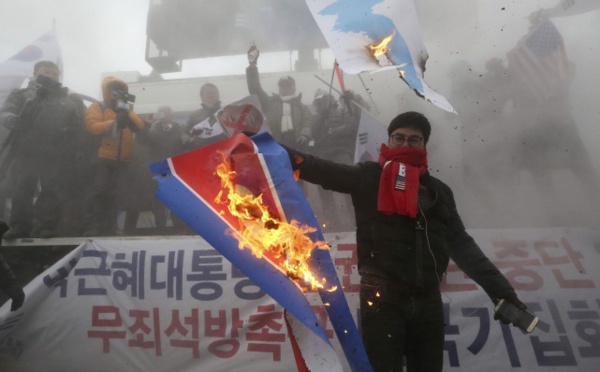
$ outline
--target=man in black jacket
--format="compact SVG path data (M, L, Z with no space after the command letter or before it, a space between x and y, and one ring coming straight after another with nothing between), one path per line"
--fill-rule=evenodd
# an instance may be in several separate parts
M77 135L83 126L83 119L79 107L68 95L68 89L61 87L59 80L60 72L58 66L50 61L40 61L34 65L34 76L27 88L15 90L10 94L0 112L0 123L11 130L12 141L10 151L12 174L15 178L10 222L11 230L4 235L6 239L24 238L32 235L43 238L50 238L57 235L57 229L67 196L65 190L70 172L74 164ZM41 188L39 195L35 198L38 181Z
M181 141L185 150L190 150L198 148L220 141L229 137L227 133L217 119L217 114L221 108L220 93L216 85L209 83L205 83L200 87L201 108L191 113L186 123L181 137Z
M314 116L308 107L302 103L302 94L296 92L296 87L295 80L290 76L286 76L279 79L278 84L278 94L268 95L262 87L259 77L257 66L257 62L259 55L258 49L253 45L248 51L248 57L249 65L246 69L247 82L249 93L257 95L267 122L270 132L275 140L287 146L298 146L305 149L312 136L312 130L314 123Z
M452 192L448 186L428 173L426 145L431 133L431 127L426 117L417 112L406 112L393 119L388 128L389 142L382 145L379 162L369 162L353 165L343 165L287 149L294 168L300 171L300 178L312 183L320 184L323 188L350 194L354 205L357 230L358 269L361 276L361 321L363 340L371 363L376 371L402 371L403 356L409 371L442 371L444 335L443 307L439 284L451 258L470 277L483 288L494 302L505 299L522 309L526 308L508 281L485 255L467 232L458 214Z

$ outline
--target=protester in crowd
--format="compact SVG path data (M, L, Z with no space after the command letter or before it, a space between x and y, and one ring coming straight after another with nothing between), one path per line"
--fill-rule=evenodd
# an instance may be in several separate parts
M360 116L360 107L351 103L357 99L351 91L346 91L340 99L342 103L341 107L333 95L319 88L315 93L313 104L316 114L316 119L313 127L314 145L309 147L311 153L319 157L339 163L349 165L354 163L355 144ZM352 201L347 194L342 194L318 187L320 203L315 209L320 211L317 215L325 231L352 231L355 227L353 219Z
M155 196L158 184L152 178L153 176L149 169L149 165L185 151L180 140L183 127L174 120L174 115L170 106L160 106L156 113L147 116L148 124L148 130L139 133L136 138L140 145L135 147L136 153L129 183L136 183L139 187L126 194L131 208L127 209L124 225L126 235L135 235L138 222L138 216L141 211L148 210L152 211L157 232L166 233L167 222L169 211ZM184 222L171 214L171 220L178 231L184 231Z
M249 93L257 95L260 101L263 112L266 118L267 124L274 139L284 144L291 146L299 146L305 150L312 136L312 128L314 121L314 117L307 106L302 103L302 97L301 93L296 93L296 89L295 80L290 76L286 76L279 79L278 84L278 94L268 95L261 86L257 66L257 62L259 55L259 50L253 45L248 51L248 55L249 65L246 69L246 74Z
M379 161L350 165L341 164L322 159L287 148L294 168L300 171L300 178L338 192L348 193L352 196L357 226L356 232L358 267L361 278L360 302L362 334L368 356L375 371L403 371L403 356L409 371L441 371L443 366L444 334L444 319L440 288L440 284L450 258L471 278L482 287L494 302L504 299L522 309L527 308L518 298L510 283L484 254L466 230L457 211L452 191L446 184L429 174L426 147L432 129L427 118L418 112L405 112L392 120L388 127L389 143L382 145Z
M219 141L228 138L227 133L218 121L216 114L221 108L220 93L216 85L209 83L205 83L200 87L201 108L191 114L186 123L185 128L181 136L181 140L186 150L196 149Z
M100 138L97 156L92 165L93 174L86 196L84 220L86 230L84 236L96 236L100 234L112 234L116 232L116 221L118 210L117 194L120 187L135 188L135 184L122 185L127 169L133 158L134 133L144 129L144 122L132 111L131 106L132 97L128 94L128 85L121 80L114 77L106 77L102 83L103 102L94 103L87 109L85 118L88 131Z
M459 135L458 148L460 152L459 163L460 176L464 186L462 189L479 208L472 208L463 217L468 224L481 222L490 209L495 211L503 202L498 196L498 185L506 185L509 163L509 154L505 154L506 144L504 107L506 102L505 78L497 70L496 58L486 64L491 70L481 72L474 69L468 61L462 60L452 64L450 68L451 90L450 100L458 113L445 113L446 118L451 126L457 129ZM472 159L479 159L475 163Z
M0 120L4 126L10 129L10 153L7 159L10 163L14 184L14 190L12 195L11 230L4 235L7 240L32 236L43 238L56 237L58 225L67 198L65 185L69 182L69 174L74 164L77 132L81 127L82 118L75 103L68 95L68 89L62 87L59 81L60 71L57 65L50 61L40 61L34 65L34 76L26 88L13 91L7 99L0 113ZM39 183L40 189L36 196Z
M18 283L15 275L2 255L0 253L0 289L12 300L11 307L11 311L15 311L21 307L25 299L25 295L22 288ZM9 228L5 221L0 220L0 247L3 236L8 230Z
M8 160L7 156L10 148L10 143L12 139L10 135L11 131L3 125L0 125L0 173L0 198L0 218L9 219L10 217L10 202L14 186L13 178L10 171L10 167L4 165Z
M600 204L597 195L600 188L600 175L595 167L579 133L578 124L575 119L571 105L570 84L576 75L575 66L571 61L564 61L562 70L556 62L557 71L553 76L538 74L537 79L544 79L544 90L532 84L530 80L521 78L523 73L517 64L509 64L505 75L510 84L510 115L506 121L512 136L509 146L505 146L505 153L509 154L515 173L512 178L517 180L519 173L527 173L532 177L535 193L528 200L528 206L538 205L545 219L545 224L559 226L573 224L573 213L587 221L598 221ZM534 12L530 18L531 33L524 37L530 42L547 39L549 34L556 39L560 37L555 27L550 23L543 12ZM574 200L576 195L581 195L585 205L592 211L597 211L590 216L581 213L580 207ZM569 190L567 198L561 190ZM513 190L522 187L515 183ZM597 223L593 222L593 226L598 227ZM562 176L558 176L559 172L563 172Z

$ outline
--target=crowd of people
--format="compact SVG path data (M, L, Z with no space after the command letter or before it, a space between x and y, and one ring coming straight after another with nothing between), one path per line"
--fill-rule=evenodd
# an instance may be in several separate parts
M191 112L185 123L177 123L173 109L166 105L149 114L136 114L134 107L135 98L124 81L114 77L105 77L101 84L102 100L86 105L80 96L61 85L59 67L51 61L41 61L36 64L27 88L12 91L0 111L0 125L8 134L1 148L0 214L9 221L10 229L3 237L8 240L24 238L48 238L70 236L83 236L87 237L125 235L186 234L191 233L184 223L166 209L154 196L157 186L148 167L154 162L228 138L228 133L217 116L221 108L219 88L211 82L200 86L200 109ZM304 104L291 76L282 77L278 83L278 94L268 95L262 87L257 67L258 49L252 48L248 53L249 65L246 71L248 92L258 97L270 132L280 144L296 146L310 153L347 164L352 164L361 108L369 106L360 96L348 91L338 97L320 88L315 94L311 105ZM346 197L320 188L316 212L329 231L350 231L355 223L350 217L351 201ZM152 216L152 221L141 218L143 212Z
M319 185L319 206L312 204L321 222L341 231L356 231L358 267L361 278L360 301L360 322L367 354L376 371L402 370L404 363L409 370L440 371L443 365L444 321L440 282L451 259L470 277L482 287L494 303L504 300L520 311L527 309L507 279L485 255L465 229L450 187L429 173L426 147L432 131L429 120L418 112L405 112L392 120L378 160L354 165L354 151L361 110L368 105L352 92L345 92L339 97L321 89L314 93L312 107L304 104L291 75L279 78L277 94L268 95L261 85L257 64L260 52L254 47L248 51L247 83L249 93L258 96L271 135L287 150L291 162L303 181ZM10 200L10 230L0 223L0 231L6 240L30 237L133 235L146 232L138 228L140 212L151 211L158 232L189 233L185 225L153 197L156 187L148 168L149 164L176 154L196 149L229 137L217 117L221 106L219 90L215 84L207 83L200 87L201 108L191 113L185 124L178 124L170 106L161 106L151 115L137 115L133 109L134 98L123 80L107 76L102 82L102 100L86 107L81 99L59 84L60 71L53 62L38 62L28 87L13 91L0 111L0 124L11 131L1 148L9 148L2 164L3 202ZM537 116L519 120L523 129L524 152L537 148L538 135L527 136L527 127L542 119L550 132L561 134L556 143L574 140L573 131L558 130L555 117ZM11 270L0 255L0 287L16 309L23 303L24 295ZM475 119L466 116L462 134L466 140L473 141ZM522 166L534 171L536 158L531 154L516 152ZM488 66L490 79L504 70L493 60ZM466 169L465 178L481 174ZM496 318L506 323L513 321L496 313ZM574 153L578 160L581 165L582 153Z

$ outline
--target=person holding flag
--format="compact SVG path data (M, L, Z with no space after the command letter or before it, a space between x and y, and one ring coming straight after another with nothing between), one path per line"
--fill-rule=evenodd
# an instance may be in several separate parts
M218 121L217 114L221 109L220 92L216 85L212 83L205 83L200 87L201 108L191 113L186 123L181 137L181 141L185 149L190 150L202 147L219 141L228 138L229 136Z
M360 302L362 338L370 361L375 371L402 371L405 357L408 371L441 371L443 366L444 334L444 318L440 287L440 283L451 258L470 278L482 287L495 303L503 299L524 311L526 307L519 299L510 283L484 254L471 236L467 233L457 210L452 191L445 183L429 174L426 147L432 129L427 118L418 112L405 112L392 120L388 127L388 143L382 145L379 160L353 165L345 165L322 159L287 148L293 168L300 171L300 179L321 185L324 189L351 194L355 212L358 267L361 278ZM494 315L498 319L507 322L502 316Z

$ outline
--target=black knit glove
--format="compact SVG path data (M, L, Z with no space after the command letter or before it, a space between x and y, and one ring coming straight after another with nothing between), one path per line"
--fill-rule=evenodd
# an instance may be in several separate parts
M23 304L25 299L25 295L23 290L21 286L15 283L8 286L5 290L6 294L12 299L11 307L11 311L14 311L20 308Z

